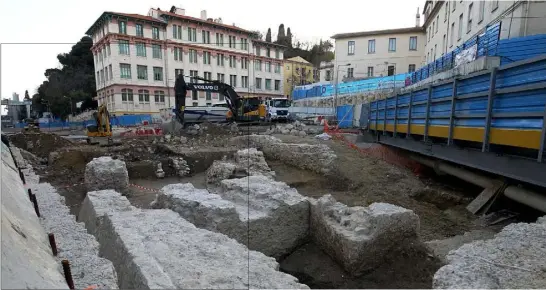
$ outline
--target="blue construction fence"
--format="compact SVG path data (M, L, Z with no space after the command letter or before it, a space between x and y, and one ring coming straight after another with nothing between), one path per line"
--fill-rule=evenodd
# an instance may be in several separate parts
M115 116L110 118L110 122L112 126L120 126L124 127L137 126L143 124L144 121L147 121L150 125L153 121L152 115L148 114L142 114L137 115L127 115ZM88 120L76 122L62 121L57 119L50 122L40 122L40 128L67 128L80 127L84 128L90 125L96 125L95 120ZM26 126L25 122L15 123L15 128L22 128Z
M501 57L501 65L502 65L521 60L536 57L540 55L546 54L546 37L545 33L540 35L534 35L509 39L500 40L498 50L497 56Z
M484 33L478 35L468 40L460 46L456 47L453 51L448 52L441 57L430 63L422 67L417 71L410 73L411 84L413 84L428 78L436 73L448 70L454 68L456 56L464 50L477 44L477 53L476 58L484 56L493 56L497 55L498 51L501 24L500 22L493 25L486 27Z

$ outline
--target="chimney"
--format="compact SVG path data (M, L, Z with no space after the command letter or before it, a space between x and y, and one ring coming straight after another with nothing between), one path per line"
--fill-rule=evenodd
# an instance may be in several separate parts
M220 16L217 20L217 23L222 24L223 24L222 19Z
M207 19L207 14L206 10L202 10L201 13L201 19L206 21Z
M415 22L416 20L415 25L416 27L420 27L420 21L419 6L417 9L416 17Z

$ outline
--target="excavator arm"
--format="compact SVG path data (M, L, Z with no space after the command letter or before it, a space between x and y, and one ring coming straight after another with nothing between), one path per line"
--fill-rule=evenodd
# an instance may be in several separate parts
M182 125L184 121L184 117L185 103L187 91L202 91L218 93L224 96L229 109L235 119L238 117L238 110L241 98L230 85L214 80L208 80L197 76L191 78L203 81L203 83L186 83L184 79L184 75L179 74L175 82L175 108L174 110L176 117Z

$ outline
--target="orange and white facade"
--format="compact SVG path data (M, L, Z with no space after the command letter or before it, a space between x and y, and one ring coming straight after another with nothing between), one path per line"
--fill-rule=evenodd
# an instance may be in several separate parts
M283 97L283 64L283 46L254 39L252 32L232 25L223 24L220 19L206 18L206 11L201 11L201 18L186 16L184 9L173 7L169 12L151 8L147 16L134 14L104 12L86 33L92 37L97 93L96 98L100 104L105 104L110 112L120 115L127 114L158 114L160 109L174 106L174 83L177 75L198 76L213 80L219 80L232 85L240 96ZM223 97L215 93L197 92L188 92L186 106L204 106L223 101ZM197 82L186 77L187 82Z

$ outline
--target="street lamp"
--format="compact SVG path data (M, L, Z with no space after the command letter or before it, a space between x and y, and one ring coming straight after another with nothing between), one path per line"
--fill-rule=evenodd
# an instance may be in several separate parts
M338 87L339 69L340 67L344 67L352 65L349 63L342 65L337 65L336 72L335 85L334 87L335 91L334 100L333 104L335 112L335 116L337 119L337 105Z

